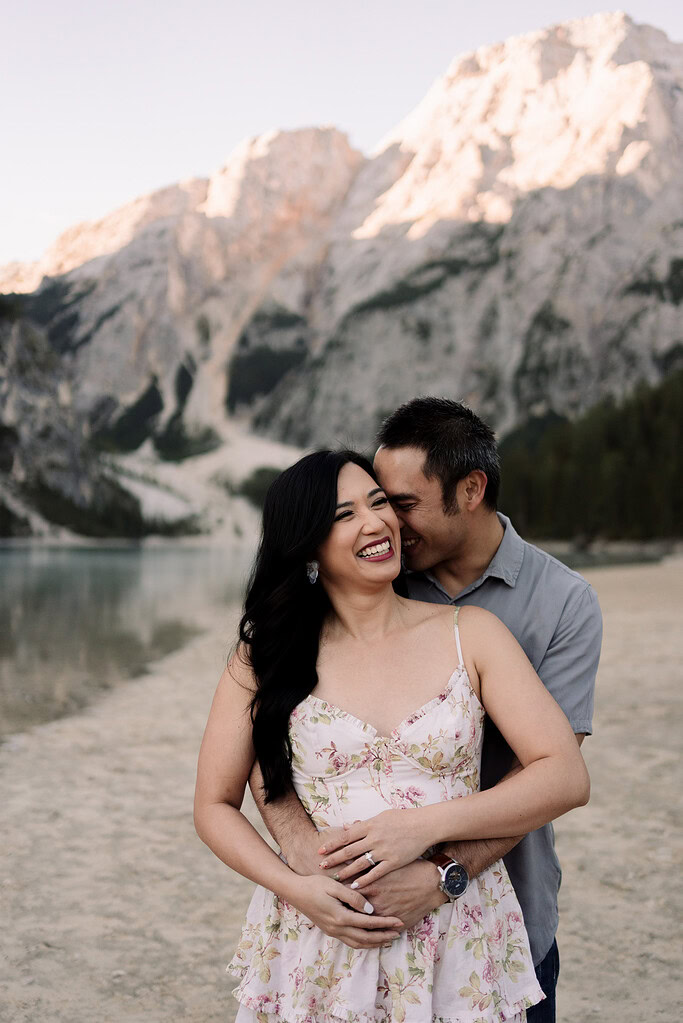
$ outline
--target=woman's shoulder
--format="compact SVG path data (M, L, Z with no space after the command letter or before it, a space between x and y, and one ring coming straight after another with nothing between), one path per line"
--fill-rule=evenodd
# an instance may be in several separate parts
M406 613L410 619L412 624L418 625L424 622L435 621L449 617L453 618L454 608L449 605L440 604L417 600L410 598L400 598Z
M500 618L490 611L475 605L462 605L458 615L458 630L460 634L463 649L467 649L475 660L486 657L489 651L494 648L507 650L511 644L516 647L518 643L514 636Z
M453 632L456 615L456 607L449 604L433 603L409 599L405 601L412 628L424 634L438 635Z
M415 624L423 623L427 626L431 623L434 627L444 631L454 629L457 622L458 628L465 630L475 641L479 636L484 641L493 637L502 631L507 632L507 628L497 616L489 611L476 605L438 604L411 600L406 602L412 604Z
M455 621L457 617L460 622L466 618L472 622L481 623L488 621L501 621L493 613L476 605L464 605L427 602L404 598L405 605L409 606L415 620L428 620Z
M456 605L453 610L459 609L458 614L458 623L469 622L470 626L481 627L494 627L503 625L502 621L492 612L484 608L477 605Z

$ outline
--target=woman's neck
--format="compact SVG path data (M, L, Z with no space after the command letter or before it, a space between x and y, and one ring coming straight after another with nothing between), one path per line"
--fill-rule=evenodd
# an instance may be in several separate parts
M384 637L403 622L405 615L402 599L395 594L391 583L379 590L370 592L350 592L332 588L327 589L333 612L325 627L324 633L327 640L347 636L363 642L376 641Z

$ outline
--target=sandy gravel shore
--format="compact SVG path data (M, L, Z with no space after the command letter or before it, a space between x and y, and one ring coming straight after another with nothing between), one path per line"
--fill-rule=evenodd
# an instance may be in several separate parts
M40 726L0 747L2 860L0 1018L4 1023L151 1023L233 1021L236 1006L224 967L236 942L251 887L217 861L193 833L191 811L196 755L211 698L234 626L213 613L210 632L158 664L147 678L122 685L81 715ZM556 830L564 872L562 895L560 1018L564 1023L673 1021L681 1018L680 948L680 845L676 845L676 815L680 800L680 763L683 559L662 564L591 571L605 614L605 644L599 679L595 733L584 745L593 781L592 803L561 821Z

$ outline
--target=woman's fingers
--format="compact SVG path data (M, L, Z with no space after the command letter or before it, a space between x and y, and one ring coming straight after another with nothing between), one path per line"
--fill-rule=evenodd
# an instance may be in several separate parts
M348 927L340 930L337 936L340 941L344 941L345 945L351 945L352 948L381 948L382 945L391 944L399 935L399 931L361 931L353 927Z
M346 925L368 929L403 927L402 920L394 916L389 917L375 916L373 907L359 891L355 891L345 885L335 882L333 892L334 898L339 900L342 915L339 921Z
M341 883L355 877L362 872L368 869L369 862L365 856L353 860L342 868L337 871L337 878Z
M350 887L355 890L362 892L368 886L391 871L394 867L390 866L387 860L379 863L371 870L356 879Z
M339 927L351 927L365 931L371 931L402 930L404 926L401 920L396 917L379 917L369 916L365 914L358 914L351 910L347 910L339 919Z
M320 830L319 837L320 842L324 844L317 850L320 855L324 849L339 848L347 841L346 837L347 827L328 827Z
M322 855L336 851L343 848L351 843L364 837L365 833L364 822L360 822L355 824L347 826L345 824L344 829L331 829L333 833L328 836L327 834L323 836L324 841L318 851Z
M334 897L344 904L343 912L345 913L344 923L365 929L388 929L397 928L402 929L404 925L400 918L394 916L390 917L374 916L374 909L371 903L367 901L360 891L355 891L341 884L335 884Z
M366 915L372 915L374 912L374 908L360 892L351 890L350 888L339 883L334 890L334 897L344 904L349 906L353 910Z
M341 941L350 946L357 949L379 947L392 942L399 934L396 930L367 931L351 927L341 929L338 935Z
M345 863L354 859L369 850L369 844L366 838L361 838L352 843L343 847L339 851L326 855L324 859L320 864L321 869L328 869ZM366 858L366 867L369 862Z

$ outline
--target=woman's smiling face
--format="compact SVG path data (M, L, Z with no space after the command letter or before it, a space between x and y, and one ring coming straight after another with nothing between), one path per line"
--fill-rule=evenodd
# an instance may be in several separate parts
M382 489L371 476L359 466L349 462L344 465L339 474L337 489L337 509L330 533L318 551L321 576L334 585L364 586L375 584L385 584L395 578L400 570L400 537L398 521Z

